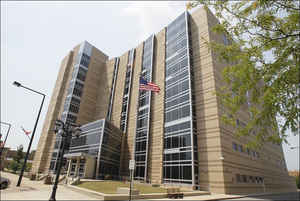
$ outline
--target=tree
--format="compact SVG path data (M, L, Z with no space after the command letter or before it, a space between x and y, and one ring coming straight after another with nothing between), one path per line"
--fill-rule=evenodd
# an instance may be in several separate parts
M216 92L221 102L229 112L221 118L224 122L236 127L237 113L246 106L248 107L250 119L245 126L236 129L235 135L240 136L244 136L251 135L255 137L247 145L257 147L267 142L279 144L286 140L287 134L287 130L291 130L294 135L299 134L299 101L300 103L299 87L300 29L299 18L300 20L300 12L299 1L286 0L282 1L261 0L243 1L213 1L200 0L188 3L187 7L194 7L200 5L204 6L204 8L213 10L220 23L213 28L213 31L219 34L223 34L232 40L229 44L220 44L213 42L207 43L213 52L217 54L220 60L228 65L224 68L223 75L226 86Z
M17 151L16 155L13 159L18 163L22 162L21 161L24 157L23 149L23 145L21 145L17 147Z
M300 175L297 175L296 178L296 184L298 189L300 189Z
M18 164L14 159L9 165L9 169L13 170L13 171L15 174L17 170L18 171L20 168L19 162Z

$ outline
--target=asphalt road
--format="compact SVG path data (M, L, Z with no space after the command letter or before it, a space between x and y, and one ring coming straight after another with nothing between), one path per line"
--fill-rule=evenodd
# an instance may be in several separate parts
M229 200L236 201L299 201L300 199L300 195L299 197L300 191L296 192L286 193L279 194L265 195L257 196L253 196L236 199L228 199L225 201L231 201Z

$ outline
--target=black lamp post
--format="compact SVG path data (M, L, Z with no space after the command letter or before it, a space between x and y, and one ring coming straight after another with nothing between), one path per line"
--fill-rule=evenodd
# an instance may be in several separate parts
M21 183L24 172L26 166L27 160L29 156L30 150L33 140L34 136L37 126L41 111L43 106L44 100L46 95L42 93L29 88L24 86L18 82L14 81L13 85L24 88L30 91L34 92L43 96L42 103L41 103L37 118L35 123L33 131L29 144L27 151L22 168L20 174L17 185L15 186L19 187Z
M55 133L60 135L62 138L62 145L59 150L60 153L58 154L59 158L58 163L56 174L56 177L52 192L49 201L56 201L56 192L60 174L62 166L64 153L65 151L65 145L67 140L73 136L79 137L81 131L80 126L72 123L66 122L65 124L64 122L60 120L56 120L55 125Z
M0 122L1 123L9 126L7 132L5 139L2 146L4 146L1 148L0 155L0 159L2 155L2 153L3 151L7 140L7 136L8 137L11 126L11 124L4 122Z

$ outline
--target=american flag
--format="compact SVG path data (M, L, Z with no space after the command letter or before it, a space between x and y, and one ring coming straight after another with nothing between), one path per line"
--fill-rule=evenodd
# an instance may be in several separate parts
M26 135L28 136L31 132L32 131L26 131L22 126L21 128Z
M139 86L139 90L152 91L157 92L161 91L160 90L159 86L151 82L149 82L146 80L141 76L140 79Z

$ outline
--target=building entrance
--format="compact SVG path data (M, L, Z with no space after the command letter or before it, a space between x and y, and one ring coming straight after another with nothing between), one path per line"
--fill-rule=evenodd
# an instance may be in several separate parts
M73 177L88 178L92 179L94 177L95 165L96 160L95 157L92 156L84 153L74 153L70 154L65 154L64 156L68 159L69 163L67 174L67 177Z

